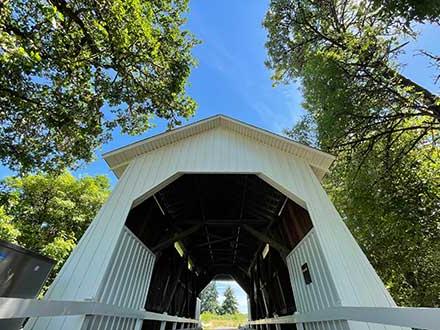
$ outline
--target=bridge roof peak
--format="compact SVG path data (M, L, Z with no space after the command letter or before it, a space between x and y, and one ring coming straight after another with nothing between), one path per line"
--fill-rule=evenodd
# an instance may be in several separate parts
M199 121L170 130L164 132L117 149L106 153L102 156L118 178L125 168L134 158L165 146L219 127L231 130L237 133L245 136L255 141L291 154L307 161L320 179L324 176L335 157L323 151L297 142L286 137L238 120L222 114L218 114Z

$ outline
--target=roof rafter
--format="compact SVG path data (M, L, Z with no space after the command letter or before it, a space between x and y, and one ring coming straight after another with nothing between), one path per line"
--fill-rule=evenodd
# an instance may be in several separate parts
M287 255L290 251L287 246L277 241L263 233L260 232L247 225L243 225L243 228L247 231L252 235L263 242L268 244L280 252L280 253L283 257L287 256Z
M177 241L182 240L182 239L191 235L199 230L202 225L203 224L200 224L193 226L186 230L181 232L175 233L170 237L152 247L151 250L155 253L168 247L172 245Z

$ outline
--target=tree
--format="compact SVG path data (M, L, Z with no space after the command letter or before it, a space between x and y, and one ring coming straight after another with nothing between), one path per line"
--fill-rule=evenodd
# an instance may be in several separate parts
M5 211L3 207L0 207L0 239L2 239L11 243L17 243L17 239L20 234L21 234L19 230L15 227L12 221L12 217L8 216Z
M210 282L206 288L202 291L200 296L201 300L201 310L202 314L204 312L217 313L219 309L218 302L217 303L218 293L216 287L215 282Z
M415 82L400 74L397 55L404 50L406 43L400 43L403 37L414 34L408 27L402 28L399 19L376 9L375 1L329 0L272 0L270 9L264 21L269 37L266 45L269 53L268 67L274 71L273 80L280 82L287 82L293 79L300 79L303 85L304 107L308 112L308 121L312 120L317 125L321 147L334 152L362 148L366 156L378 141L388 141L392 146L398 145L402 156L411 151L419 142L429 140L433 143L438 142L440 123L440 98ZM396 143L396 139L406 131L412 131L411 138L404 139L406 143Z
M438 23L440 18L440 0L376 0L375 2L377 9L383 11L391 16L396 16L401 17L406 20L404 21L408 26L413 21L423 22L425 20Z
M339 211L364 251L398 304L412 306L440 306L440 274L438 270L440 266L440 187L439 183L440 163L440 150L434 153L426 147L421 147L406 156L404 161L398 163L391 169L387 169L381 152L371 153L364 161L355 156L349 162L343 158L334 167L332 172L325 180L326 188ZM357 162L364 163L359 169ZM394 150L388 150L391 155ZM381 148L388 148L384 144Z
M224 315L225 314L233 314L238 313L238 303L231 287L228 287L225 291L224 295L225 297L220 309L220 314Z
M56 176L45 174L27 175L20 178L14 177L8 177L2 181L0 192L0 239L6 240L47 256L54 259L57 263L51 276L52 280L106 199L109 193L109 183L106 176L87 176L76 180L68 171Z
M180 123L180 118L191 116L195 109L195 102L184 92L191 67L195 64L190 51L197 42L189 32L182 29L185 19L183 15L187 10L187 0L141 1L109 0L99 1L77 0L45 0L27 1L11 0L0 3L0 138L2 142L0 149L0 160L11 168L25 172L35 170L55 170L75 165L80 161L90 161L96 148L111 138L112 129L119 126L123 133L138 134L150 128L150 119L155 116L168 120L170 127Z
M269 32L268 49L269 55L268 66L273 69L275 82L288 82L297 78L302 82L306 115L293 129L285 131L289 136L336 154L337 160L324 183L337 208L395 299L399 304L417 306L440 306L440 278L437 270L440 265L439 245L440 237L440 204L439 175L440 151L439 147L440 109L439 97L401 74L396 55L404 50L406 43L399 43L403 36L415 36L407 19L419 20L417 17L400 17L398 9L392 14L392 6L378 8L379 1L273 0L264 24Z

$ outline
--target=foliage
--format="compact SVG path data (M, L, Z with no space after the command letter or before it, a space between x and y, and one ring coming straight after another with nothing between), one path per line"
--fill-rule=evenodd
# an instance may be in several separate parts
M362 147L366 156L377 141L388 141L392 146L400 134L406 131L413 131L411 137L398 144L403 157L422 140L429 138L437 141L439 137L434 132L440 128L440 98L416 83L399 73L396 58L405 45L398 42L408 33L412 33L408 28L400 29L399 21L375 9L374 3L370 1L359 2L350 0L272 0L270 9L264 23L269 35L267 46L269 54L268 67L274 70L275 81L287 82L293 79L301 79L305 99L304 107L309 113L305 120L314 121L317 126L318 138L321 147L334 152Z
M372 152L364 161L355 156L349 161L340 159L326 180L326 187L347 224L392 294L398 304L413 306L440 306L440 242L440 169L440 150L432 152L429 147L420 146L391 169L387 169L387 162L383 160L381 150ZM385 145L378 144L375 149L389 148ZM361 161L363 165L358 169L357 163ZM392 154L394 150L387 150Z
M0 207L0 239L13 243L17 243L17 238L20 234L20 231L16 228L12 222L12 218L6 214L6 213L3 207Z
M219 314L226 315L234 314L238 313L238 303L231 287L228 287L225 291L224 296L225 298L221 306Z
M0 149L0 158L3 163L21 171L62 169L66 166L76 165L78 160L91 161L94 149L109 139L113 128L119 126L123 133L137 134L150 128L150 119L154 116L167 119L171 126L179 124L179 118L193 115L196 103L186 95L185 89L190 70L195 63L190 51L197 42L189 32L181 29L185 22L184 14L187 10L187 0L142 1L108 0L99 1L79 0L39 0L33 1L7 0L0 3L0 138L2 142Z
M298 78L303 85L305 117L291 130L285 132L292 137L334 153L338 156L331 175L326 177L326 186L338 209L398 303L416 306L440 306L440 279L438 271L440 264L439 246L440 236L440 164L439 148L440 108L439 97L401 74L396 56L404 50L405 44L398 44L402 37L415 36L409 23L403 24L398 12L390 14L391 7L378 9L377 1L321 0L273 0L264 23L269 35L267 46L269 54L268 67L273 69L275 82L288 82Z
M203 329L210 330L210 329L229 328L238 328L240 325L244 325L247 321L248 318L246 314L237 313L233 314L224 315L220 315L213 313L207 312L201 313L201 320L203 325Z
M231 320L245 322L247 319L247 314L238 313L230 314L224 314L220 315L215 313L208 312L204 312L201 314L201 318L202 322L208 322L214 320Z
M219 311L219 307L217 299L218 299L218 292L216 287L215 282L210 282L206 288L202 291L200 295L201 303L201 313L208 312L212 313L216 313Z
M375 3L378 9L385 12L391 16L397 16L403 18L405 23L409 24L413 21L422 21L426 20L438 23L440 18L440 0L376 0Z
M20 245L33 251L40 253L54 259L57 263L52 276L58 271L106 199L109 193L109 182L105 176L85 177L77 179L66 171L57 176L45 174L28 175L21 177L9 177L3 180L0 193L0 238Z

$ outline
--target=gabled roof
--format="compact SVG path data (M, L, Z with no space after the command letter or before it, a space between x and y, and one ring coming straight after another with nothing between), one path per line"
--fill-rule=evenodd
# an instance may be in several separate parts
M170 144L218 127L229 129L237 133L253 139L258 142L294 155L307 161L320 179L324 176L335 157L322 151L294 141L285 137L240 121L223 115L216 115L206 119L165 132L139 141L103 154L104 159L118 178L123 172L123 171L134 158Z

